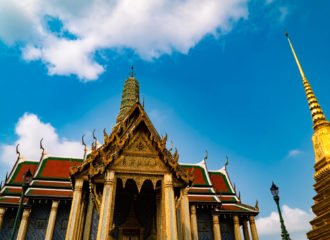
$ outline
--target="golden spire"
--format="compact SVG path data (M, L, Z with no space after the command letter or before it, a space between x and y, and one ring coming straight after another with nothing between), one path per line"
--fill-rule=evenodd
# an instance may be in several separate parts
M121 102L120 111L117 117L117 123L121 121L125 116L125 115L130 108L137 102L139 102L139 84L135 77L134 67L132 65L129 77L125 82L122 94L122 98Z
M308 103L310 111L312 116L313 125L314 131L318 126L322 125L327 124L325 125L330 125L330 124L327 120L321 108L320 104L319 104L315 95L308 80L307 79L300 63L295 51L289 37L288 33L284 33L287 38L294 57L299 70L300 74L301 75L304 88Z

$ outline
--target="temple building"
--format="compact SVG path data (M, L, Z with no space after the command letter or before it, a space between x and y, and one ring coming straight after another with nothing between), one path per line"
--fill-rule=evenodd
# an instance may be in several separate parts
M230 179L226 164L218 170L208 170L206 157L197 164L179 163L179 155L177 149L167 148L167 135L160 137L139 100L139 83L132 73L125 82L123 90L120 111L110 134L104 133L104 142L102 146L95 138L89 153L86 146L82 159L49 155L42 147L41 160L29 160L22 158L18 151L17 161L2 185L0 194L0 239L9 239L13 231L14 221L20 202L22 191L22 176L29 170L33 175L27 186L22 203L23 209L17 229L15 239L65 239L70 240L107 239L140 240L144 239L189 240L243 240L258 240L255 216L259 214L258 203L253 207L242 203L240 197Z
M316 196L314 198L314 204L311 208L316 216L311 222L312 230L306 234L309 240L328 240L330 237L330 123L326 118L308 80L307 79L288 35L286 34L289 44L298 67L302 80L312 118L314 133L312 139L315 156L315 163L314 167L315 171L314 176L315 181L314 188L316 192Z

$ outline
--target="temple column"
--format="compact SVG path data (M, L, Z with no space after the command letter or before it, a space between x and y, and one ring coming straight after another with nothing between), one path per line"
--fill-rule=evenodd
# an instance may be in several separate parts
M0 208L0 231L2 229L4 217L5 216L6 208Z
M162 223L163 225L162 216L162 196L161 191L156 193L156 211L157 219L156 217L157 233L157 238L158 240L162 240Z
M85 201L86 194L83 193L82 196L82 200L79 214L79 218L78 225L77 224L78 230L77 239L81 239L82 238L83 228L85 217L85 210L86 206Z
M46 232L45 236L45 240L52 240L53 238L53 234L55 226L56 219L58 207L59 205L59 201L54 201L53 199L52 203L51 210L48 223Z
M220 230L219 217L218 215L213 215L213 228L214 240L221 240L221 234Z
M243 230L244 240L250 240L249 230L248 229L248 224L246 219L244 219L243 222Z
M242 240L242 237L240 229L239 220L239 218L236 214L233 218L234 222L234 230L235 240Z
M83 179L76 179L74 189L73 196L68 224L66 235L66 240L73 240L77 238L77 227L79 220L79 215L81 206L82 192L83 183L84 183Z
M100 210L100 214L98 227L97 238L99 240L105 240L109 239L109 231L111 226L112 228L113 216L113 209L115 194L116 187L115 178L115 173L116 172L107 170L105 178L104 186L103 190L102 201Z
M20 221L20 226L18 231L17 238L15 239L20 240L24 240L26 237L28 226L29 219L31 211L31 209L24 209L22 216L21 223Z
M181 190L181 196L182 196L181 200L181 204L180 208L181 212L181 229L182 235L184 240L191 240L191 226L190 219L189 208L188 189L186 188Z
M177 227L176 214L176 210L174 194L172 176L172 175L168 173L164 175L164 195L165 211L166 231L166 239L169 240L176 240L178 237Z
M89 199L87 209L86 217L84 227L83 240L89 240L90 238L91 227L92 221L94 204L93 201L91 194L90 192Z
M197 220L196 211L196 207L195 205L191 205L190 210L191 224L192 240L198 240L198 235Z
M258 236L257 230L255 222L254 216L250 216L249 219L250 227L252 238L252 240L257 240L259 239Z

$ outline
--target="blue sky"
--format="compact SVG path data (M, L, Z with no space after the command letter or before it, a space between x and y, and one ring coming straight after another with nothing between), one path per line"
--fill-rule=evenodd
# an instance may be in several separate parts
M229 156L229 173L241 194L243 202L253 205L259 199L262 239L278 239L278 225L271 225L274 230L266 229L267 224L273 224L275 206L269 191L272 180L280 187L281 204L286 205L285 211L289 227L296 239L306 239L304 232L308 231L313 192L313 151L311 142L312 124L299 74L283 32L288 31L309 80L325 113L330 116L330 73L329 69L330 61L330 33L328 29L330 3L318 1L244 0L220 1L210 0L200 7L198 2L173 1L159 7L146 0L128 8L124 3L114 6L104 1L99 1L102 9L85 1L77 11L74 0L66 5L60 1L48 5L37 0L25 5L17 1L8 2L0 0L0 60L1 72L0 83L2 108L0 122L0 176L4 177L15 161L14 144L21 142L22 154L27 158L38 158L39 137L44 137L44 143L50 154L83 154L79 143L82 133L91 138L91 133L94 128L101 140L104 126L110 131L118 112L123 82L127 78L130 66L134 65L147 112L151 118L160 134L168 133L170 139L178 148L181 162L197 163L204 157L205 149L209 151L208 169L219 169L225 162L225 155ZM92 16L100 11L105 17L103 22Z

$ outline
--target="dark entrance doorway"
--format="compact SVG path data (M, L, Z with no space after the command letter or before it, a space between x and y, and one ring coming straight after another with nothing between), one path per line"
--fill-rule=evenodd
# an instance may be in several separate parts
M147 180L143 183L140 193L135 182L135 181L131 179L127 180L124 187L122 181L118 178L116 193L114 215L114 224L111 233L114 238L121 240L142 240L148 238L152 235L156 235L156 194L151 181Z

